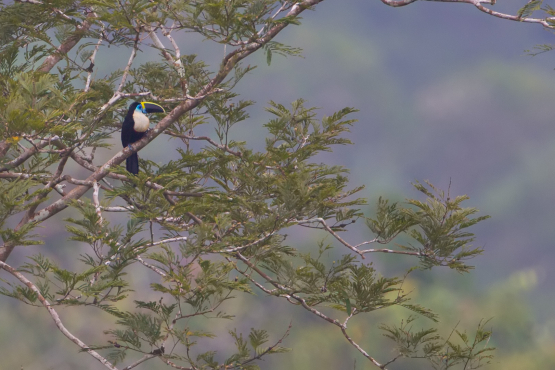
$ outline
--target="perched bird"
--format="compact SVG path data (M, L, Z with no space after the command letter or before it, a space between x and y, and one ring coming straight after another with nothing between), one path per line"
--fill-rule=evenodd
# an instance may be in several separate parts
M129 146L139 140L145 135L149 128L149 118L145 115L148 113L165 112L161 106L157 104L149 102L133 102L130 106L127 114L122 124L121 137L122 144L124 148ZM138 153L134 153L126 159L126 168L128 172L136 175L139 171Z

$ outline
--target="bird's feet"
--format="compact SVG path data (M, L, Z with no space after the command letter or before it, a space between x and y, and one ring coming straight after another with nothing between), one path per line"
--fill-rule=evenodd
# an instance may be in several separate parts
M131 151L133 150L133 149L131 144L130 144L126 147Z

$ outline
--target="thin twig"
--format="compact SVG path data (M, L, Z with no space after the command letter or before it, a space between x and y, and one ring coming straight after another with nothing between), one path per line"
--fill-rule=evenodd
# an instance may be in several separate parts
M360 255L363 260L365 258L363 253L350 244L342 238L335 232L329 227L323 218L313 218L313 219L297 221L296 223L301 224L309 223L318 222L324 227L324 229L334 236L339 242L356 253Z
M144 362L157 356L151 354L147 354L142 357L142 358L131 364L122 369L123 370L129 370L139 365Z
M209 142L212 145L233 155L238 157L242 157L242 153L238 151L234 151L230 149L227 145L222 145L217 143L209 137L205 136L184 135L170 130L167 130L165 133L171 136L177 137L182 139L191 140L201 140Z
M269 347L264 351L248 360L244 361L240 364L233 367L237 368L239 366L243 370L243 366L249 363L259 359L265 355L269 353L277 346L282 343L283 340L288 336L290 331L292 327L292 320L284 334L274 345ZM222 368L226 369L228 368L223 366L225 365L221 365L220 368Z
M132 64L136 55L138 48L138 44L140 37L140 32L137 32L136 35L133 48L127 64L123 72L123 74L119 85L116 91L115 95L120 94L122 90L130 70Z
M93 200L98 218L98 224L102 226L103 221L100 204L99 197L99 191L100 187L98 183L99 182L94 181L93 184Z
M214 253L231 253L238 252L260 243L266 240L277 232L277 230L275 230L265 235L254 241L241 246L229 248L217 251Z
M95 61L96 55L99 49L99 48L103 41L103 36L101 36L98 41L89 60L90 60L90 66L87 68L88 70L87 80L85 85L84 92L88 92L90 88L92 77L93 69L95 65ZM102 33L104 30L104 25L102 22L101 31Z
M146 267L150 269L158 274L163 277L167 277L167 274L155 266L143 260L141 256L139 254L135 259Z

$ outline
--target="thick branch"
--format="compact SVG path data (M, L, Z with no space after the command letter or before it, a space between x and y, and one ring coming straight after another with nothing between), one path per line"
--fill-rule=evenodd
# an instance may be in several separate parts
M76 44L80 41L91 26L91 22L89 20L85 19L80 25L76 26L74 33L65 40L57 49L54 53L47 57L41 66L37 71L48 73ZM93 14L88 14L87 17L93 17Z
M11 145L10 143L6 141L2 141L1 143L0 141L0 158L2 158L5 156L9 149Z

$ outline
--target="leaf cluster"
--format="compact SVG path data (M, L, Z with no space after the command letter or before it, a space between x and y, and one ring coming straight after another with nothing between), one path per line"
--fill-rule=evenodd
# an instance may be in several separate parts
M466 332L461 332L455 328L448 338L442 338L438 333L437 329L413 329L415 317L410 316L407 320L403 320L399 326L380 325L380 329L384 331L384 336L395 342L400 356L407 358L424 358L428 360L434 369L444 369L459 368L461 364L463 369L477 369L489 364L492 358L493 347L488 347L492 332L484 328L490 320L483 320L479 323L474 336L470 337ZM456 333L456 339L451 337Z
M467 272L474 267L467 265L466 261L482 253L483 248L473 248L471 243L475 240L474 234L467 229L490 217L488 216L471 217L479 211L472 207L464 207L460 204L469 198L466 196L459 196L452 198L444 192L427 183L428 187L419 183L414 183L415 188L428 197L425 202L414 199L406 200L409 206L403 207L395 203L391 204L381 198L378 200L376 218L368 218L366 223L369 228L376 236L376 241L383 244L387 244L401 234L408 236L419 244L407 243L397 244L401 249L415 253L420 257L421 267L425 269L429 269L435 266L447 266L460 272Z

